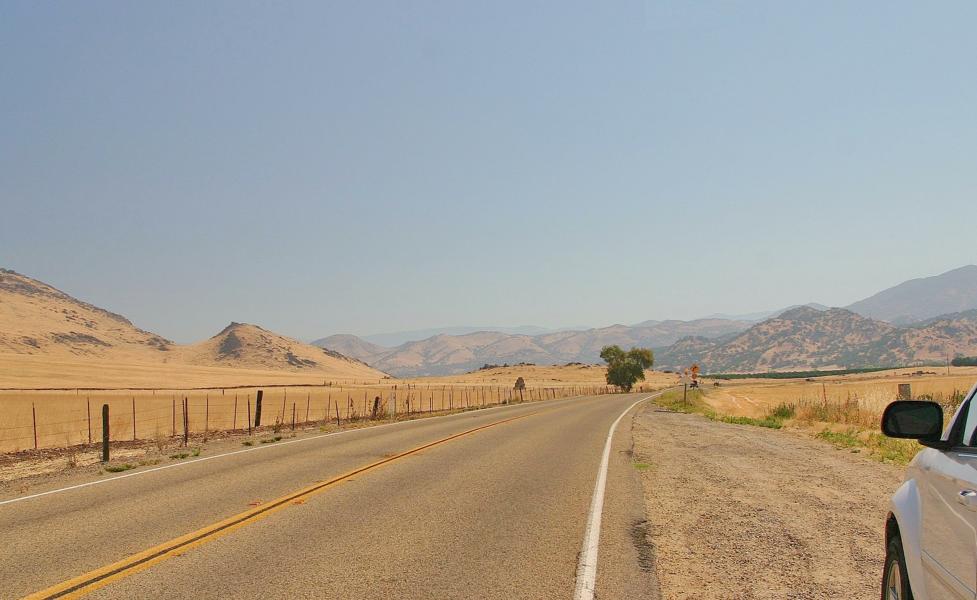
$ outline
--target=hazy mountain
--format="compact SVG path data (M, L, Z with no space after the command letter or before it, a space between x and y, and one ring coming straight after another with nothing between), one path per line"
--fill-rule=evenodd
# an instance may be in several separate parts
M665 348L654 349L655 369L668 369L679 370L697 363L703 366L709 352L721 345L720 341L700 336L688 336Z
M383 371L400 376L438 375L465 372L490 364L529 362L540 364L558 364L570 362L598 363L602 346L613 344L628 348L632 346L653 347L666 346L687 335L718 336L743 331L751 323L710 319L695 321L657 321L641 327L620 325L576 331L562 331L532 335L523 335L486 331L455 335L440 334L423 340L408 342L393 348L385 348L353 336L345 335L327 337L312 343L326 345L350 356L358 358Z
M661 368L678 368L697 362L708 372L761 372L766 371L901 366L922 363L942 362L948 354L977 355L977 313L949 315L910 327L902 327L865 317L844 309L815 310L808 307L801 307L755 325L747 330L728 339L710 340L699 338L686 338L656 353L656 365Z
M734 315L734 314L717 313L704 318L707 319L713 319L736 320L753 322L757 322L779 316L784 313L793 309L801 307L807 307L822 311L830 309L829 307L821 304L812 302L802 305L793 305L782 309L769 311L763 311L752 313Z
M530 336L516 336L499 332L476 332L459 336L439 335L425 340L406 343L375 359L374 364L387 372L399 375L432 375L465 372L475 369L487 363L546 362L549 358L547 352L536 345Z
M59 358L88 359L124 364L145 364L160 363L286 371L311 370L335 377L366 379L379 379L383 374L357 360L348 358L337 352L305 344L253 325L233 323L212 338L196 344L178 345L155 334L139 329L124 317L76 299L47 284L9 270L0 269L0 354L34 355Z
M638 346L655 348L668 345L686 336L716 337L746 329L751 324L746 322L711 319L692 321L681 321L675 320L661 321L649 326L633 327L619 325L577 332L566 332L547 334L536 336L537 342L552 353L556 362L598 362L601 348L607 345L614 344L624 347Z
M848 309L861 315L897 324L908 324L947 314L977 309L977 266L969 265L935 276L910 280L880 292L868 298L851 304Z
M373 344L390 348L412 341L419 341L440 335L463 335L481 332L498 332L516 335L536 335L556 331L586 329L588 327L568 327L561 329L555 329L529 325L522 326L460 326L433 328L407 331L375 334L362 336L362 339Z
M367 362L373 359L379 355L390 351L390 348L384 347L367 341L354 335L348 334L338 334L312 341L311 344L315 346L330 349L352 358Z

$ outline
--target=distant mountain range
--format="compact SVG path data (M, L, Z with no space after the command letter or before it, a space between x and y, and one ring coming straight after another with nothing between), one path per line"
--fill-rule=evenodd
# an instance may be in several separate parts
M581 331L564 331L532 335L509 334L501 332L475 332L462 335L437 335L424 340L407 342L392 348L376 345L349 334L336 335L314 341L314 345L331 348L345 355L360 359L385 372L400 376L440 375L469 371L487 364L530 362L538 364L556 364L570 362L598 362L601 348L606 345L654 347L664 346L690 335L719 336L744 330L750 326L749 322L706 319L693 321L657 321L637 326L618 325Z
M394 347L412 341L424 340L439 335L462 335L480 332L498 332L517 335L537 335L557 331L590 329L585 326L568 327L561 329L557 329L528 325L522 326L455 326L385 333L362 336L362 339L373 344L386 347Z
M959 355L977 356L977 310L942 316L906 327L901 327L865 317L844 309L818 311L808 308L800 308L760 323L739 334L718 339L686 338L656 353L656 362L662 368L687 366L695 361L707 372L755 372L789 370L877 367L941 363L948 357Z
M778 316L793 309L803 306L820 310L826 310L830 307L817 303L809 303L804 305L793 305L782 309L734 315L722 313L718 313L711 315L705 318L735 320L757 322Z
M89 358L120 363L165 363L267 370L314 371L340 378L376 379L387 373L399 376L440 375L469 371L487 364L598 362L601 347L612 344L655 348L657 368L682 367L697 361L708 372L746 372L843 367L903 366L920 363L938 363L957 355L977 356L977 266L968 266L936 276L908 281L841 309L812 304L734 318L646 321L637 324L575 330L549 331L530 326L488 331L464 331L460 334L438 333L423 339L413 339L391 346L349 335L335 335L306 344L253 325L233 323L213 337L197 344L179 345L135 326L124 317L76 299L44 283L0 268L0 354L40 355L68 358ZM390 334L394 340L423 332Z
M948 356L977 354L977 311L947 315L907 327L900 327L838 308L821 311L803 306L757 324L743 332L722 338L688 337L656 352L656 365L662 368L677 368L697 363L707 372L746 372L898 366L943 362Z
M977 266L969 265L935 276L910 280L880 292L870 297L852 304L845 308L861 315L899 325L915 323L942 315L977 309Z
M480 331L453 335L444 333L388 347L345 334L313 341L364 361L384 371L399 376L436 375L464 372L488 364L531 362L542 364L599 361L600 347L610 344L656 348L656 367L682 367L698 361L706 370L746 372L841 367L895 366L942 361L949 354L977 355L977 266L968 266L936 276L905 282L842 309L811 303L778 310L739 315L720 315L689 321L651 320L632 325L530 334Z

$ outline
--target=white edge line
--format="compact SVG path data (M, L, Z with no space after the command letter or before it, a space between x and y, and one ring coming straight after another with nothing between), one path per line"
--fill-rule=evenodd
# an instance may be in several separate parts
M277 448L292 444L352 433L375 430L391 426L411 424L441 418L456 417L462 415L518 406L528 406L536 404L540 401L529 403L509 404L436 416L382 424L288 440L277 443L238 450L132 472L125 474L14 498L0 501L0 506L73 490L112 482L124 479L178 467L183 467L210 460L261 450ZM556 400L548 402L561 402L592 396L575 396Z
M639 399L622 412L610 426L603 452L593 496L577 570L574 600L592 600L595 595L597 566L602 514L611 447L614 433L617 426L624 416L640 403L660 395L661 392Z

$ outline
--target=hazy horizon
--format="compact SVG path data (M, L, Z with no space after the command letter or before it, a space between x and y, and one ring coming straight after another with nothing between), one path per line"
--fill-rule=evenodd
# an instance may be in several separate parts
M432 3L290 4L285 8L235 2L141 5L8 3L0 9L0 71L6 84L0 99L0 265L41 280L179 343L207 339L231 321L250 322L305 341L335 333L376 334L484 323L551 328L751 313L812 302L841 307L908 279L931 276L975 262L972 190L977 186L977 80L971 75L977 5L947 2L939 10L909 2L787 4L779 3L494 3L489 6Z

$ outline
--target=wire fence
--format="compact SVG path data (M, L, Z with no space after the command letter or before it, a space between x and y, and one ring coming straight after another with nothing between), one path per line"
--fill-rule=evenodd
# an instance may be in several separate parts
M109 405L109 441L158 440L211 432L248 431L255 427L257 400L261 396L261 426L277 428L303 426L317 422L341 425L371 419L401 418L418 414L466 410L510 403L612 393L619 391L610 386L586 385L528 386L523 390L491 385L340 385L166 390L0 391L0 452L67 447L101 442L102 436L102 405Z

